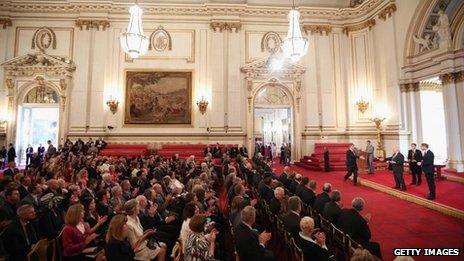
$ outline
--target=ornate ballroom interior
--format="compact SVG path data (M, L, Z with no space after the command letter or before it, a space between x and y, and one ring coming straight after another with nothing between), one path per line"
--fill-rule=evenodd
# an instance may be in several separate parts
M305 164L321 149L320 144L353 144L363 151L367 140L371 140L378 158L385 158L397 148L406 155L411 143L428 143L435 154L435 163L461 179L464 172L464 0L125 0L49 0L45 1L7 0L0 2L0 146L12 143L18 155L17 163L23 166L28 143L34 148L49 141L57 147L66 140L102 139L109 144L144 145L156 149L167 145L212 144L235 144L246 147L252 156L255 152L257 143L274 144L278 151L282 143L290 145L291 162ZM453 209L444 211L458 220L464 218L464 209L461 198Z
M441 160L461 173L464 169L464 140L462 67L463 27L461 1L362 1L354 6L347 0L314 1L304 0L295 2L300 13L301 32L308 42L307 55L296 63L272 64L273 58L278 56L279 43L284 40L287 32L287 13L292 5L291 1L148 1L140 1L143 11L143 30L149 41L148 52L134 60L122 51L118 38L127 26L130 1L95 1L83 3L79 1L14 1L0 2L0 59L3 71L0 75L0 114L2 118L0 143L18 142L18 129L24 104L31 103L25 98L32 89L42 85L56 98L52 101L37 101L57 107L56 141L79 137L103 137L111 142L147 142L158 144L169 142L226 142L243 144L252 149L256 137L264 135L255 116L257 106L287 106L292 112L289 120L295 159L311 153L316 142L353 142L361 146L367 138L377 142L377 131L381 134L381 144L388 153L395 145L406 149L410 142L428 142L439 148ZM156 70L192 72L192 84L190 100L191 119L188 124L129 124L125 121L126 95L126 72L132 70L148 71ZM439 41L438 30L432 26L437 22L439 10L443 10L449 21L449 39ZM444 101L427 109L423 93L434 92ZM196 104L203 99L208 102L205 113L200 112ZM257 104L257 96L273 96L265 104ZM437 124L427 122L428 115L435 114L439 115ZM106 104L110 101L117 103L113 113ZM374 121L375 117L383 119L378 130ZM157 46L156 39L167 40Z

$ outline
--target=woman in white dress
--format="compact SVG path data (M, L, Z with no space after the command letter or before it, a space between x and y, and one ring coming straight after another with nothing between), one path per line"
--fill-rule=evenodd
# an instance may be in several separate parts
M132 247L138 244L139 246L134 250L135 254L135 260L153 260L156 258L157 260L164 261L166 253L166 245L160 242L160 246L152 249L147 246L148 238L153 235L155 231L151 229L144 231L138 216L139 212L139 205L137 200L133 199L128 201L124 204L124 208L128 218L127 223L127 237ZM139 244L141 238L145 241Z

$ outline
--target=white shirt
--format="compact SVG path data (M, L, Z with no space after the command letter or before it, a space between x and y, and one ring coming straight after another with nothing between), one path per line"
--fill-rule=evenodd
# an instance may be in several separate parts
M182 243L186 242L186 240L188 236L191 232L191 229L189 227L190 218L189 218L184 221L183 221L180 233L180 238Z

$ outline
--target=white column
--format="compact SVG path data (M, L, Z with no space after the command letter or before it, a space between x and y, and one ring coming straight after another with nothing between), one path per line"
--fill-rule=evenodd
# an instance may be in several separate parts
M458 172L464 172L464 93L464 72L444 75L441 77L443 84L443 93L445 116L446 131L447 139L448 167L457 171Z
M226 122L224 120L224 114L226 113L224 103L224 95L225 97L224 88L224 53L224 35L222 31L218 28L214 28L211 37L211 55L210 59L212 75L211 79L212 97L210 105L211 105L211 112L210 117L212 130L213 129L223 128Z

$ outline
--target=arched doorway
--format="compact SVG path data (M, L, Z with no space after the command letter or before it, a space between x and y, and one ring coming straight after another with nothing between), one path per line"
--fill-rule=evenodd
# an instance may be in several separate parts
M33 86L24 92L24 96L20 96L18 100L16 134L17 132L16 146L18 157L17 164L26 164L26 149L30 144L36 152L40 144L46 146L48 140L50 140L56 147L58 143L60 110L60 99L58 94L54 89L47 85L42 81L38 81L38 85Z
M263 156L275 158L280 155L282 149L288 146L291 152L294 138L293 107L292 96L286 91L284 85L270 83L264 85L256 91L254 98L253 106L254 118L253 139L255 142L255 152L260 152Z

